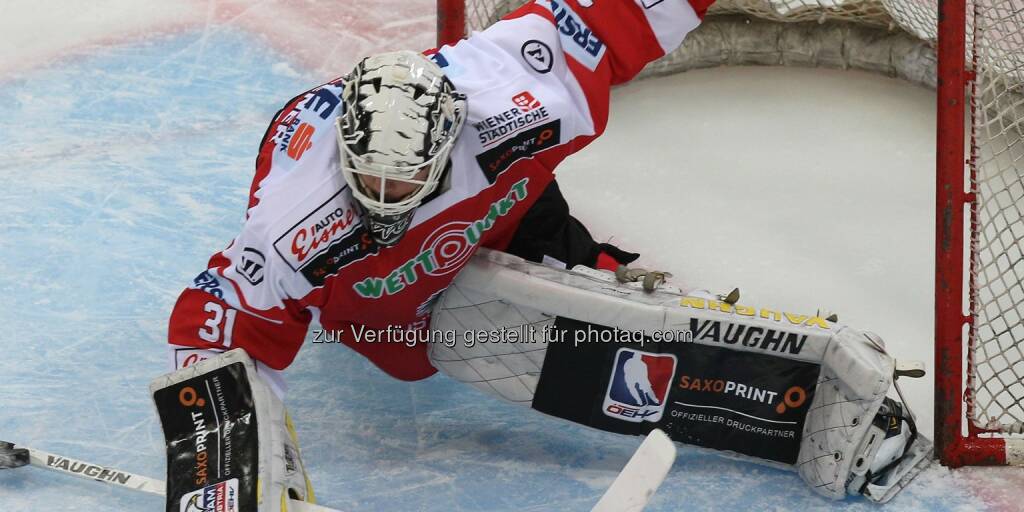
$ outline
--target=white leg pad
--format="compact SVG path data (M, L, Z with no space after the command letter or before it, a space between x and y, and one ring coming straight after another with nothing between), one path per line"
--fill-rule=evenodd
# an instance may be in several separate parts
M456 282L449 287L433 310L431 325L432 329L456 331L454 343L432 343L428 352L431 363L440 371L455 380L469 384L485 392L510 402L529 406L533 399L544 360L547 343L539 333L554 322L554 317L522 305L516 305L490 297L461 286ZM523 332L533 332L539 335L513 341L514 336L522 337ZM512 328L521 334L509 334Z

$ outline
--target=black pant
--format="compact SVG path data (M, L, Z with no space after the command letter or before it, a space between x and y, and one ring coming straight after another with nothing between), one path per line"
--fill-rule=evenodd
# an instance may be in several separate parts
M570 268L578 264L594 267L600 253L604 252L621 264L627 264L637 259L640 255L624 251L610 244L596 242L583 224L578 220L570 215L569 207L556 181L552 181L537 200L526 213L505 252L540 263L545 255L563 262Z

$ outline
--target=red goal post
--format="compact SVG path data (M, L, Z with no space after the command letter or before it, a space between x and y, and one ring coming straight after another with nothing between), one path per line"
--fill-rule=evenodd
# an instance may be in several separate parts
M707 67L748 64L856 68L901 78L937 90L935 291L935 431L937 456L947 466L1024 464L1024 210L1024 0L913 0L719 0L708 12L705 23L689 36L681 49L648 66L644 74L666 74ZM454 42L470 31L485 28L525 0L438 0L438 44Z
M938 61L936 162L935 391L935 433L937 453L945 466L1024 464L1024 440L1020 436L1024 420L1020 413L1022 396L1024 325L1024 306L1022 241L1024 237L1024 93L1024 66L1019 58L1024 52L1024 2L979 0L968 7L966 0L945 0L938 3Z

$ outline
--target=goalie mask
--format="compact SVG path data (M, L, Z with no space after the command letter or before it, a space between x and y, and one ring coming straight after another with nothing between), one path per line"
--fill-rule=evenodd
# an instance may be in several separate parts
M452 84L437 65L422 54L409 51L398 51L364 58L346 78L343 99L346 111L336 120L341 169L355 199L365 208L364 221L373 239L382 246L394 246L404 234L417 207L437 189L448 163L448 157L464 121L466 109L465 96L456 92Z

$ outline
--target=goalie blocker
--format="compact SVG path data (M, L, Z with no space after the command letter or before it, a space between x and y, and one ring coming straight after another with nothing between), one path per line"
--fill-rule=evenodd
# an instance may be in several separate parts
M210 510L229 512L247 511L264 512L286 512L288 498L314 503L312 487L305 473L292 423L281 401L257 372L255 364L243 349L235 349L203 360L154 380L150 387L165 436L167 455L166 512Z
M931 443L917 433L913 417L903 403L886 396L894 386L895 363L877 336L816 316L727 303L702 291L687 293L664 286L650 294L639 283L619 284L612 273L577 267L570 271L543 266L497 251L482 250L459 275L433 308L431 329L461 333L457 343L432 343L429 350L432 363L445 374L495 395L551 415L612 432L641 435L660 427L674 440L721 451L727 455L794 470L817 492L834 500L855 493L883 503L896 494L929 461ZM516 335L482 336L492 331Z

